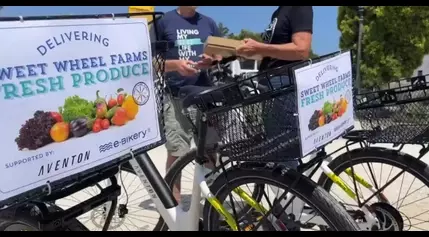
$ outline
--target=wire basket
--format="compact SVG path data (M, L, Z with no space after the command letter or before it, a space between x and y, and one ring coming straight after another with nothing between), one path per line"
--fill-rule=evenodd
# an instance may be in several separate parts
M275 88L269 83L269 91L260 93L256 84L248 81L268 81L275 77L291 75L290 70L293 65L288 65L267 71L245 79L216 88L205 93L198 95L200 103L197 104L198 109L206 114L209 125L215 129L223 144L221 154L235 161L278 162L294 160L300 157L299 141L298 134L298 119L296 115L296 98L295 87L293 83ZM251 94L247 93L245 95L241 89L245 84L247 88L253 84L252 90L256 93Z
M0 210L22 203L30 201L43 199L48 194L52 194L52 195L64 192L80 183L101 179L100 181L106 178L102 175L117 169L118 166L131 158L130 154L123 156L80 173L49 183L48 186L42 186L4 200L0 200ZM168 50L168 42L164 41L156 41L151 44L154 79L155 94L158 117L160 125L160 129L164 130L164 116L163 112L164 102L163 98L165 86L164 74L165 68L165 54ZM44 16L28 17L28 20L62 19L101 18L111 16L110 14L106 15L89 15L67 16ZM141 153L154 148L165 143L165 133L161 131L161 140L157 142L133 151L134 155L141 154ZM116 14L117 17L129 17L132 15L148 15L152 14L154 18L160 13L138 13L130 14L126 13L120 14ZM14 17L0 17L0 21L16 21L20 18Z
M429 139L429 84L426 79L429 75L423 75L396 82L385 87L386 89L379 89L375 91L359 94L355 96L355 109L356 117L360 122L363 129L371 131L367 140L372 143L414 144L428 143Z

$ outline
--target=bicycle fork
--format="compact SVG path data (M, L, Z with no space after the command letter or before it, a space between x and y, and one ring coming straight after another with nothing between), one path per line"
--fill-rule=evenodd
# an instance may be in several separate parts
M361 194L354 192L351 187L350 187L338 176L328 167L328 163L325 159L322 163L320 167L325 175L334 183L338 186L351 198L358 203L358 198L364 198ZM377 218L373 215L371 211L367 205L365 205L360 208L365 215L366 222L358 223L359 227L363 230L371 230L373 226L379 226L379 222ZM351 168L347 168L345 171L346 174L358 183L372 192L375 193L376 191L372 185L363 178L354 172L353 172Z
M357 194L338 176L328 167L328 161L323 161L320 167L325 175L330 179L337 185L351 198L355 201L358 201L358 196L363 198L359 193ZM253 208L258 212L262 214L267 213L267 210L250 195L240 188L238 187L233 190L246 204ZM365 215L366 221L365 223L358 223L361 229L366 230L370 230L372 226L377 225L378 227L379 223L377 217L376 219L367 206L363 206L361 209ZM353 173L351 167L345 170L346 174L351 177L364 187L368 189L373 192L377 192L376 191L373 186L363 178L354 172ZM312 220L317 223L321 222L323 223L324 221L312 215ZM297 208L300 209L305 208L302 202L302 208ZM304 215L303 219L307 219ZM310 170L304 173L311 172ZM289 207L286 211L288 212ZM312 214L310 213L304 213L307 214ZM289 199L289 197L285 199Z
M203 197L207 200L218 213L223 216L226 222L233 231L238 231L239 225L234 217L211 192L205 180L204 169L202 165L196 163L195 173L196 171L195 178L201 178L194 183L199 184L199 188ZM268 212L263 206L257 202L254 198L239 187L232 190L235 193L244 200L244 202L261 214L265 215L264 214ZM284 226L277 226L277 219L274 215L270 214L267 218L273 222L273 227L280 231L284 230ZM193 199L191 203L196 203Z

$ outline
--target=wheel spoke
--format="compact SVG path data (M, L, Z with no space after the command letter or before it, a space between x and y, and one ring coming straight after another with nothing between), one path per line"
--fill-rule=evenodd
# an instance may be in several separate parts
M429 227L427 218L429 213L429 208L426 204L428 197L429 199L428 188L429 178L426 173L415 169L410 169L416 165L401 163L401 158L374 158L374 162L365 157L361 160L359 156L354 158L344 159L343 163L337 161L337 164L346 164L339 166L342 168L331 167L337 175L342 174L348 168L347 164L352 163L360 166L356 168L362 169L369 178L361 177L365 180L370 181L377 192L366 192L364 185L359 185L359 193L364 194L365 199L364 204L369 202L372 198L381 193L392 202L376 205L384 211L379 213L385 217L381 218L382 222L383 229L388 229L397 228L396 221L401 221L391 219L400 216L404 222L404 231L408 228L413 228L410 230L422 230ZM338 194L336 189L334 190L335 185L328 179L328 187L332 195L342 203L347 203L341 198L345 195L339 195L343 191L339 189L340 193ZM382 202L384 199L377 198L378 201L370 205L375 205ZM348 182L354 181L349 175ZM386 218L391 220L389 223L385 222ZM350 159L356 159L351 163ZM388 205L385 210L384 205ZM394 159L392 163L391 159Z

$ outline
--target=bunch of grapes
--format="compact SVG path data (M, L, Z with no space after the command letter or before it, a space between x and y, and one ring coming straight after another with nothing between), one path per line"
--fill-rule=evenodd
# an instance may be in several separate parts
M311 117L308 125L309 130L312 131L319 127L318 121L320 112L319 110L316 110Z
M55 120L49 112L40 111L36 111L33 118L26 121L19 131L19 136L15 140L20 150L24 149L33 150L46 145L52 142L50 135L50 131L51 127L55 124Z

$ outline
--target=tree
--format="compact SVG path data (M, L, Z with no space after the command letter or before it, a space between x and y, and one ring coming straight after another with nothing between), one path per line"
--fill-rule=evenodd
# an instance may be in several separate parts
M221 36L224 37L229 35L229 28L224 26L223 23L219 22L221 23L218 23L218 29L220 33Z
M319 57L319 55L315 54L311 48L310 53L310 58L315 58Z
M429 6L366 6L364 12L364 25L362 43L362 57L360 66L362 82L364 87L370 87L377 86L396 79L406 77L410 77L415 69L422 64L423 58L425 54L429 53ZM356 50L357 46L358 30L358 14L356 6L339 6L338 13L337 26L341 33L340 46L341 50L350 49Z
M262 33L256 33L249 30L243 29L242 29L238 35L231 34L227 37L229 38L238 40L242 40L246 38L250 38L260 42L262 42Z

